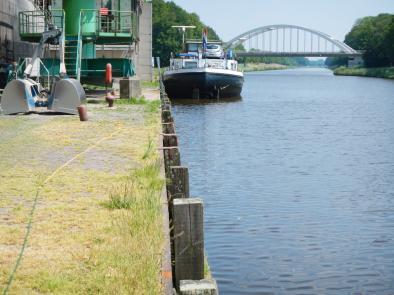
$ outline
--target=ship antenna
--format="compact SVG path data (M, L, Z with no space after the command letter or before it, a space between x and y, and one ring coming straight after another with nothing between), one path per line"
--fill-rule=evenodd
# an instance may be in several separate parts
M182 45L183 43L183 48L185 48L185 37L186 29L193 29L197 27L195 26L191 26L179 25L175 25L171 27L173 28L177 28L181 29L183 37L183 38L182 41L183 39Z

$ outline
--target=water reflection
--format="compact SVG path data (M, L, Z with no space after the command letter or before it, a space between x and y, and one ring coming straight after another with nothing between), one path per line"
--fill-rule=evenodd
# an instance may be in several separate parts
M242 101L242 97L238 97L225 98L217 99L176 99L170 102L174 105L197 105L216 104L221 104L238 102Z
M205 228L206 247L213 273L218 282L222 294L393 294L394 283L394 81L352 77L337 77L327 70L313 70L307 69L246 74L243 99L230 103L174 104L173 108L180 140L183 164L190 166L191 194L204 198L206 215Z

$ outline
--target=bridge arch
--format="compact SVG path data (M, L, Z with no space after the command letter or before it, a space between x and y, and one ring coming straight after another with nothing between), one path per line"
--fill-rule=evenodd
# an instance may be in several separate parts
M303 42L304 50L305 52L306 36L308 33L308 37L312 44L306 53L322 54L324 53L327 55L333 54L346 55L360 55L360 53L341 41L335 39L329 35L322 32L301 26L282 24L278 24L276 25L270 25L257 28L248 31L235 37L226 43L226 48L234 48L238 45L254 39L258 38L269 33L271 42L272 35L276 35L276 53L296 53L292 41L292 33L296 31L296 43L297 51L301 56L300 47L300 38ZM325 43L325 51L320 51L320 39ZM317 50L314 50L314 39L316 39L319 44ZM259 50L267 53L272 52L272 44L270 44L270 50ZM279 43L283 44L283 48L279 51L278 44ZM286 39L286 32L289 32L290 40ZM285 50L285 43L287 44L291 43L286 47L291 49ZM332 48L327 51L327 43ZM281 39L279 41L279 33Z

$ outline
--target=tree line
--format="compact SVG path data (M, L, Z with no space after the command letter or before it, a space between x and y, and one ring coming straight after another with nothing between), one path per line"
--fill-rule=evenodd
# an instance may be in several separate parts
M177 5L173 2L166 2L163 0L153 0L153 56L160 57L163 66L168 66L171 52L177 53L182 51L182 32L171 26L178 25L186 25L197 26L193 29L187 30L186 35L187 39L195 39L202 40L202 30L207 27L208 31L208 36L209 40L221 40L217 34L211 27L207 26L202 22L197 14L193 13L189 13Z
M351 47L355 49L364 51L363 56L366 67L381 67L394 66L394 14L380 14L374 17L371 16L358 19L351 30L346 36L344 42ZM338 66L347 64L347 58L338 57L340 58L327 58L326 63L327 66Z
M189 13L171 1L167 2L163 0L153 0L153 56L157 56L160 57L162 66L168 66L171 52L177 53L182 51L182 33L177 29L171 27L175 25L193 25L197 27L187 31L186 37L189 39L202 39L202 31L204 28L208 28L208 40L220 40L220 38L213 28L206 25L202 22L197 14L193 13ZM247 57L245 58L240 58L238 62L245 63L274 63L292 66L302 66L311 65L308 59L302 57L298 58L282 57Z

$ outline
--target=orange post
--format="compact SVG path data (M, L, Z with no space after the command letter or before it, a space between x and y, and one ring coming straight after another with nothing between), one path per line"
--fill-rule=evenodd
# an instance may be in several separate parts
M105 82L107 85L112 83L112 66L109 62L106 66L105 77Z

